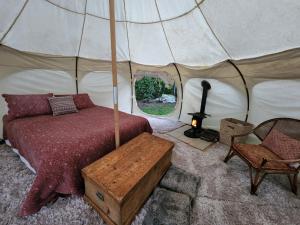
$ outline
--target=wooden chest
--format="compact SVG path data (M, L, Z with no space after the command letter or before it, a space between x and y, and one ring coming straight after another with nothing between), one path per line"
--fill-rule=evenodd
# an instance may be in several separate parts
M85 186L85 198L98 212L108 225L127 225L131 223L135 215L151 193L171 164L171 155L174 144L171 142L147 133L143 133L120 147L116 150L93 163L82 170L82 174L84 178Z

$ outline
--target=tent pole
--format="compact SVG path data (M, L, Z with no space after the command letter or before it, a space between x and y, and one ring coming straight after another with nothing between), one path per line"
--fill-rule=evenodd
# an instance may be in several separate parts
M134 89L133 84L133 79L132 68L131 61L127 61L129 62L129 66L131 79L131 115L133 112L133 87Z
M118 100L118 93L117 76L117 72L116 51L116 44L115 23L115 5L114 0L109 0L110 23L110 29L111 49L111 54L112 72L113 92L114 112L114 116L115 136L115 140L116 148L120 146L120 134L119 121Z
M76 88L76 94L80 93L79 92L78 87L78 58L76 55L75 69L75 74Z

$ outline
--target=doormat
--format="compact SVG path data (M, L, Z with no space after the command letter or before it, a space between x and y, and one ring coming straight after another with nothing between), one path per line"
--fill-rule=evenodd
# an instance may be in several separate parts
M191 145L191 146L200 150L203 151L207 150L213 143L214 142L208 142L203 140L199 138L192 138L186 137L183 132L191 128L191 126L187 125L186 125L167 133L169 135L176 138L177 139L187 144Z

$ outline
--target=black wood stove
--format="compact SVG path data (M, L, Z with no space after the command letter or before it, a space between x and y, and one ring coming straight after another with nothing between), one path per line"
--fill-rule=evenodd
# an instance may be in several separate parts
M192 128L184 132L184 135L191 138L198 138L211 142L215 142L219 140L219 132L211 129L203 129L202 126L203 119L208 118L206 117L211 115L206 114L205 111L207 96L208 92L211 88L211 86L209 82L205 80L203 80L201 84L203 88L202 98L201 103L200 112L192 113L188 113L188 115L192 115L192 120L191 124Z

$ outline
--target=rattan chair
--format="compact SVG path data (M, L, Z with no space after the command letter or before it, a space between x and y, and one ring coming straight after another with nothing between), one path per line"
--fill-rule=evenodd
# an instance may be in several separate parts
M300 120L287 118L276 118L264 122L260 124L253 130L245 134L232 136L231 141L231 146L229 151L224 161L225 163L234 156L237 155L244 161L248 164L250 173L251 185L251 194L256 194L257 189L267 174L286 174L289 180L293 194L294 192L297 196L297 178L300 168L300 159L284 160L274 153L269 149L261 145L243 144L235 143L235 138L251 134L252 133L256 135L262 142L270 132L274 128L294 139L300 140ZM257 173L253 177L253 169Z

